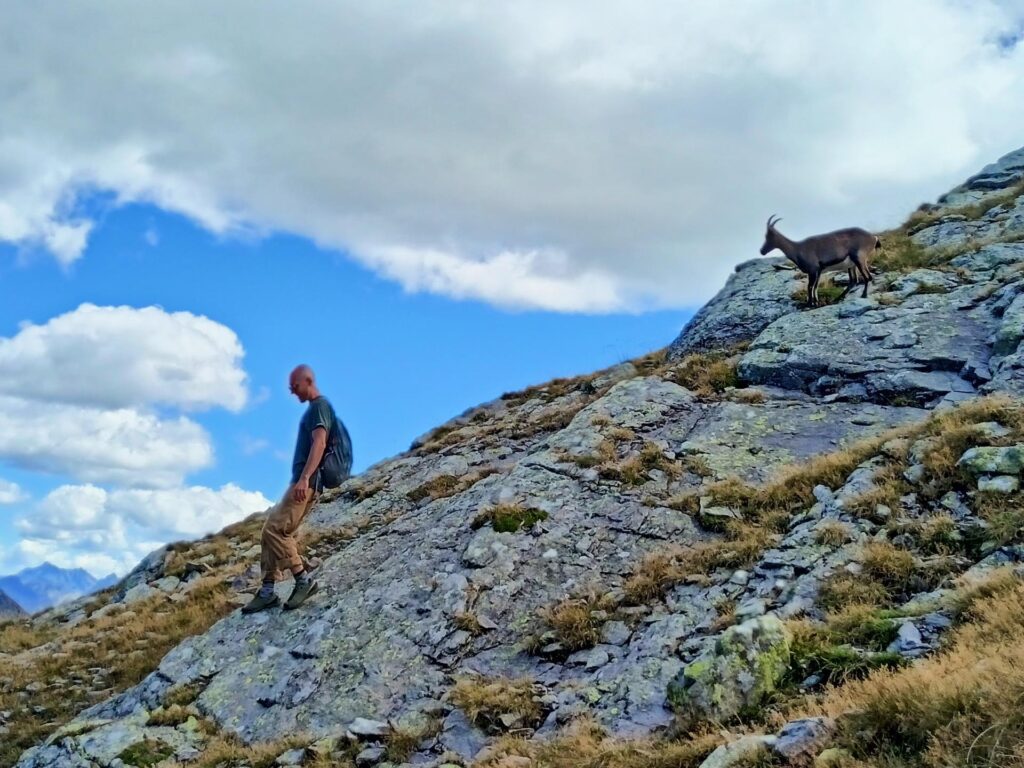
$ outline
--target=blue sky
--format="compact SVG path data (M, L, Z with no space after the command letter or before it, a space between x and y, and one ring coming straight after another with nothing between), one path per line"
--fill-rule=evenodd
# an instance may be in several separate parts
M740 262L755 255L770 213L794 239L850 225L881 231L1019 144L1024 115L1024 4L1019 0L927 0L830 2L628 0L454 4L309 0L301 5L197 0L85 0L68 5L9 0L0 32L0 430L0 574L47 559L99 573L126 570L150 549L170 539L195 537L266 505L281 492L300 408L286 393L286 374L298 361L311 363L354 436L357 468L405 449L413 438L472 405L531 383L599 368L665 345Z
M356 470L406 449L413 438L473 405L522 386L607 366L666 345L692 314L686 309L643 313L594 315L498 309L481 302L410 293L335 252L324 251L302 237L228 238L214 236L181 217L148 205L112 206L109 200L85 201L99 221L83 257L66 269L42 252L0 245L0 336L12 337L24 320L40 325L87 302L99 305L159 306L170 312L184 310L207 317L234 330L243 345L250 401L238 414L219 407L193 417L211 434L217 460L209 467L188 475L187 482L216 488L230 481L274 500L286 483L297 420L303 408L287 391L287 375L293 365L304 360L314 366L322 387L351 431L355 446ZM34 504L55 488L75 481L72 476L24 470L0 461L0 477L18 484L32 498L0 507L0 545L13 546L21 536L13 521L32 514ZM10 563L0 562L0 574L24 565L24 557L12 555Z

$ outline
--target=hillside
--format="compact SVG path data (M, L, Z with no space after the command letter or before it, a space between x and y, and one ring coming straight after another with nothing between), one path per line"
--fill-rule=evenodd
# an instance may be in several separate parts
M0 629L0 711L9 712L3 764L31 768L96 765L281 765L682 766L1024 766L1024 732L1015 691L1024 689L1021 599L1024 443L1024 346L1024 149L993 164L883 237L872 294L811 310L798 305L805 281L780 258L747 261L666 350L600 372L508 394L469 411L416 441L408 452L369 469L316 507L307 525L322 589L301 611L242 616L235 609L255 586L259 516L205 539L156 551L116 588Z

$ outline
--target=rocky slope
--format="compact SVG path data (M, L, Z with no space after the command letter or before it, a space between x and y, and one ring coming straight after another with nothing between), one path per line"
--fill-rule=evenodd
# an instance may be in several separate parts
M839 766L850 748L832 715L796 721L774 733L825 685L935 654L947 629L961 620L964 589L1021 557L1017 536L1024 419L1018 407L1024 354L1024 154L1023 149L994 164L887 235L872 296L805 311L794 300L804 282L778 258L742 263L721 293L697 314L667 351L577 379L558 381L480 405L417 441L408 453L370 468L316 508L307 526L320 559L321 592L299 613L230 614L173 648L141 682L89 708L19 759L22 767L140 764L257 765L261 759L244 745L268 743L270 760L306 762L559 764L552 747L577 723L602 734L573 748L599 750L605 765L629 765L631 739L644 738L648 756L675 749L672 765L806 764L828 747ZM36 623L88 627L146 605L165 613L184 609L213 566L231 590L252 588L254 572L244 569L257 528L251 525L203 562L186 562L180 548L153 553L109 598L44 614ZM708 721L732 729L707 731Z

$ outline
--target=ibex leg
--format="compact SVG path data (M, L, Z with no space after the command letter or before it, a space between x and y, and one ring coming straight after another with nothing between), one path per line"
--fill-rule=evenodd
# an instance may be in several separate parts
M866 298L868 294L868 285L872 278L864 259L858 254L852 258L857 270L863 279L864 288L861 297Z
M848 283L844 291L840 297L840 301L848 295L858 283L858 279L856 275L856 271L852 269L847 270L848 279Z

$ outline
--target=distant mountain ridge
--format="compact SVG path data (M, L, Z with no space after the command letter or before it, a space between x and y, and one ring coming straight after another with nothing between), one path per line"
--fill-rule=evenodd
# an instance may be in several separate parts
M26 613L22 607L2 590L0 590L0 618L9 618L13 616L22 616Z
M113 573L98 579L82 568L64 569L47 562L32 568L27 568L17 573L0 577L0 590L26 612L33 613L106 587L116 583L118 577Z

